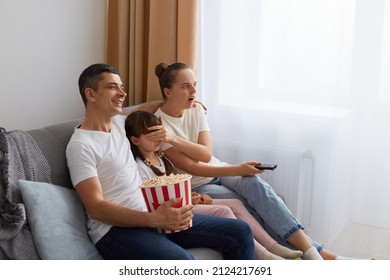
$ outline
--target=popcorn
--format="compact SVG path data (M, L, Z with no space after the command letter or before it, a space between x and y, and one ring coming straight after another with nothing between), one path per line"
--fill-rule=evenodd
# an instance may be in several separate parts
M187 205L191 204L191 175L187 174L172 174L168 176L158 176L148 181L144 182L141 186L141 191L145 201L147 207L149 212L156 211L161 204L168 200L175 198L180 198L180 202L171 207L178 208ZM159 233L166 234L173 233L181 231L176 229L169 229L155 228ZM192 226L192 218L188 223L187 227L182 230L185 230Z
M182 181L183 181L187 180L191 178L191 175L187 174L173 174L173 173L167 176L166 175L162 176L157 176L154 178L150 180L144 182L141 186L142 187L149 187L153 186L153 187L166 185L178 183Z

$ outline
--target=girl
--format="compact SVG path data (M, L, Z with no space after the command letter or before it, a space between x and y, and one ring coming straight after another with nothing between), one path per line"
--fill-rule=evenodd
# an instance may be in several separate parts
M219 216L227 218L240 219L246 221L251 227L255 241L255 254L257 259L267 260L290 259L295 259L302 256L302 252L282 246L272 239L250 214L242 203L242 202L236 199L220 199L212 200L208 195L200 194L194 192L192 196L192 202L197 213ZM130 142L133 154L138 164L142 181L147 181L157 176L168 175L172 173L176 173L175 168L171 161L166 158L160 150L161 141L152 141L147 139L146 136L150 132L149 127L153 127L161 125L160 120L153 114L143 111L137 111L132 113L127 117L125 125L126 134Z

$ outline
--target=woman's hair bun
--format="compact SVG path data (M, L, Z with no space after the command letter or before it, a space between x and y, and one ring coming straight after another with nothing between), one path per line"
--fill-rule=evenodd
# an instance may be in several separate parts
M157 77L160 77L163 73L168 67L169 65L165 63L159 63L155 68L155 73Z

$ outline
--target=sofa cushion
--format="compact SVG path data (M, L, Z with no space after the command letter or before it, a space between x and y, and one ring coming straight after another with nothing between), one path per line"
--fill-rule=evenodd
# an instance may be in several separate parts
M55 185L49 183L20 180L19 185L25 205L27 216L31 229L35 244L41 259L46 259L65 260L63 259L78 260L102 259L96 248L91 241L87 232L86 221L86 214L84 208L75 191Z

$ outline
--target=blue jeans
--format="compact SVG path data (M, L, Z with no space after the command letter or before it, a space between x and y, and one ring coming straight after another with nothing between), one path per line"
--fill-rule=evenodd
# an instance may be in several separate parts
M247 177L234 176L230 177L223 177L215 178L209 183L195 189L196 192L208 194L213 198L237 198L241 200L251 213L259 222L268 233L279 243L289 247L292 247L287 241L294 233L300 229L304 229L303 225L296 219L280 197L277 195L270 185L258 176L249 176ZM318 251L323 250L323 245L313 240L308 235L308 238Z
M191 228L181 232L170 234L161 234L151 228L136 228L112 227L96 244L97 249L104 259L124 259L128 260L132 259L145 260L171 260L178 259L189 260L194 259L192 255L184 249L189 248L208 248L213 249L222 253L225 259L255 259L254 252L254 245L252 232L248 224L242 221L199 214L194 214L193 225Z

